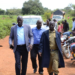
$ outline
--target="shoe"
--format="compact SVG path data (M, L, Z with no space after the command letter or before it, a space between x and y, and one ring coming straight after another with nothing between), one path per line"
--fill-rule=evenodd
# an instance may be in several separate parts
M37 69L36 67L34 70L34 73L36 73Z
M57 75L59 74L54 74Z
M43 72L39 72L39 74L43 75Z
M53 75L53 72L49 74L49 75Z

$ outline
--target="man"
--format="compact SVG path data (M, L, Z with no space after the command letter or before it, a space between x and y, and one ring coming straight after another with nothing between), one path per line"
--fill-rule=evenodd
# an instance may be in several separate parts
M43 68L41 67L41 63L42 57L39 56L38 52L40 40L42 34L45 30L41 27L42 25L42 23L39 19L36 24L38 25L34 28L32 30L34 40L34 44L32 49L31 52L31 56L32 66L34 70L34 73L36 73L37 69L36 57L38 53L39 66L39 74L43 74Z
M49 26L50 29L44 32L43 33L41 37L39 49L39 51L38 51L40 56L42 56L42 67L47 67L47 68L49 75L53 75L53 73L56 75L58 75L59 71L58 72L58 67L64 67L64 62L61 48L60 34L60 33L54 30L54 25L56 24L52 21L50 21Z
M53 20L55 24L54 28L55 30L56 32L58 28L57 27L57 23L55 19Z
M30 27L26 25L23 25L23 20L22 16L18 16L17 18L17 22L18 24L13 26L12 28L11 26L11 31L9 39L10 48L13 49L14 49L15 58L16 64L15 62L16 75L22 75L26 75L27 66L28 56L28 52L32 49L33 41L33 36L32 31ZM21 70L20 65L20 59L22 55L22 73L20 74L20 68ZM29 45L29 38L31 41ZM14 44L12 44L13 42L14 40ZM14 45L14 46L13 47L13 45Z
M66 32L69 30L69 23L68 25L67 20L65 20L63 26L63 31Z

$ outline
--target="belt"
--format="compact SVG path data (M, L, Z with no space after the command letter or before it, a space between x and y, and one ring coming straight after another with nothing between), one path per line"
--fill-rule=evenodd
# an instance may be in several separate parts
M22 44L20 45L16 45L20 47L22 46L26 46L26 44Z

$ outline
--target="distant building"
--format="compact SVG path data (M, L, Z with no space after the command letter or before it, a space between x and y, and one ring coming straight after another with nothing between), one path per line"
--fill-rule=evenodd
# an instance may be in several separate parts
M63 18L65 16L65 12L58 9L58 11L57 9L54 13L53 11L53 15L63 15Z

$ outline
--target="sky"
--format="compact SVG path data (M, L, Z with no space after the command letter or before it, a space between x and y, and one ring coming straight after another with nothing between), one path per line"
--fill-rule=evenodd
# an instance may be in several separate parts
M40 0L40 2L41 2L43 7L47 7L49 9L53 10L59 8L57 9L62 9L66 7L70 4L74 4L75 2L75 0ZM23 6L23 4L25 1L29 1L27 0L0 0L0 8L4 10L8 9L17 8L22 8Z

